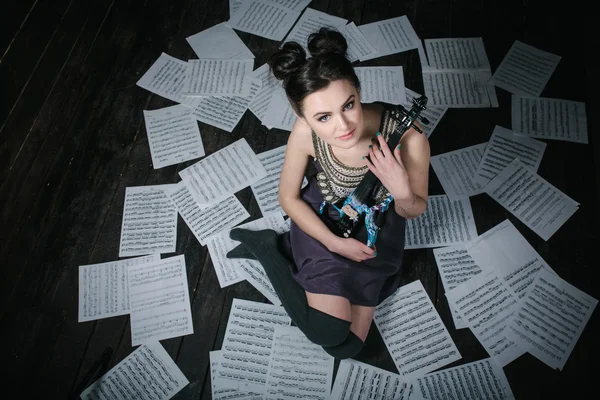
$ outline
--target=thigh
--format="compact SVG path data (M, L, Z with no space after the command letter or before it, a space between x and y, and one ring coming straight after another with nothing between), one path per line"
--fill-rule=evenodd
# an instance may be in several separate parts
M373 318L375 307L370 307L353 304L351 304L351 319L352 323L350 329L350 330L364 342L369 332Z
M307 300L309 306L325 313L347 321L351 321L351 309L349 300L343 297L339 296L306 292Z

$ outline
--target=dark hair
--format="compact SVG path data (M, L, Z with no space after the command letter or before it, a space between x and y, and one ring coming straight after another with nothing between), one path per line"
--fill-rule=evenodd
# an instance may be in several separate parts
M304 48L296 42L286 42L281 49L272 54L268 61L271 71L276 78L283 81L283 86L292 107L297 114L302 116L302 103L305 98L312 93L326 88L331 82L339 80L348 80L359 92L361 84L350 62L346 57L347 45L346 38L339 32L330 28L322 28L317 32L312 33L308 39L308 49L312 58L307 58Z

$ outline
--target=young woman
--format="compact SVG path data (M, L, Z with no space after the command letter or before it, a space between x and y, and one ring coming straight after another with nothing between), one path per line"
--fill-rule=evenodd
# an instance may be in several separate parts
M269 62L274 76L282 81L288 98L297 118L289 138L279 188L279 203L292 220L289 241L293 263L276 250L277 238L273 231L250 232L237 229L232 231L231 237L242 242L242 246L229 255L233 257L251 254L262 263L282 303L297 326L313 341L337 358L350 358L359 352L370 329L375 307L396 290L400 282L404 244L405 218L414 218L425 212L427 204L430 151L426 136L411 128L405 132L396 148L390 149L386 142L397 123L391 116L391 107L380 103L360 104L360 82L346 56L347 42L339 32L323 28L309 37L310 59L298 43L288 42L272 56ZM350 194L370 169L384 186L375 196L378 202L391 195L393 199L373 249L366 245L366 230L361 230L356 238L342 238L331 232L318 214L323 202L337 204ZM301 184L311 157L318 172L308 186L301 191ZM337 212L329 206L331 213L328 217L337 219Z

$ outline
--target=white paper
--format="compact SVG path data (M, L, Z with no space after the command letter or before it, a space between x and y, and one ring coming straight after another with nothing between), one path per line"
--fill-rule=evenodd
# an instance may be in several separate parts
M258 119L262 121L269 106L272 96L278 87L281 87L281 82L276 79L270 72L269 65L266 63L248 75L250 77L256 79L262 82L262 85L253 98L248 107L252 113L254 113Z
M192 115L192 109L183 105L177 105L155 110L143 110L148 138L154 169L158 169L167 166L176 164L204 156L205 152L197 122Z
M469 199L451 201L446 195L428 196L428 206L426 212L418 217L406 221L405 238L405 249L428 248L463 244L471 240L477 236L477 232L473 214Z
M225 21L188 37L186 39L198 58L207 59L236 59L240 60L253 59L254 55L248 48L231 27L227 26Z
M462 358L460 354L423 286L419 279L399 288L396 292L376 308L373 319L390 354L401 376L420 376Z
M308 52L308 38L310 34L318 32L320 28L325 27L333 28L341 31L348 21L343 18L337 17L311 8L307 8L287 36L284 41L285 42L295 41L299 44Z
M445 292L452 290L463 282L480 273L482 269L475 261L467 251L465 245L459 246L452 246L434 249L433 252ZM456 329L468 328L468 324L463 320L453 307L449 307Z
M491 399L513 400L515 399L504 371L489 358L428 374L414 380L414 385L425 400L449 399L458 400Z
M155 253L168 253L175 252L177 235L177 211L163 190L170 185L156 185L150 186L126 187L120 243L119 257L124 257L150 254Z
M291 399L308 398L316 400L328 400L333 379L334 358L325 352L322 347L311 342L297 327L285 326L277 326L274 331L272 349L268 369L265 399Z
M217 378L221 364L223 361L223 351L221 350L209 351L211 382L211 388L212 400L265 400L261 393L255 392L242 391L229 387L221 387L220 383Z
M292 10L301 12L312 0L268 0L269 2L274 3Z
M297 118L293 111L288 99L281 87L277 87L272 94L271 100L262 119L262 123L267 126L288 131L291 131Z
M78 308L78 322L82 322L129 314L128 269L130 265L149 263L160 260L160 255L156 253L152 255L116 261L85 265L79 266Z
M507 329L507 336L518 343L530 353L552 368L562 370L598 302L597 300L578 289L546 269L541 269L524 297L520 301L514 315Z
M129 355L85 390L81 395L81 400L130 399L165 400L171 398L189 383L187 379L159 342L154 342L141 346Z
M499 173L510 163L517 158L533 171L537 171L541 162L546 147L546 143L515 133L512 131L496 125L476 171L476 180L483 188Z
M410 394L413 390L413 385L410 380L399 375L368 364L351 359L341 359L331 393L330 400L364 400L377 399L412 400L416 399Z
M360 59L364 61L414 49L421 45L418 37L406 15L398 17L358 26L362 33L377 51L373 54Z
M505 337L506 325L512 316L517 304L517 297L494 269L476 275L446 293L449 304L459 314L488 353L502 368L526 352L519 345Z
M240 190L258 181L266 176L267 172L254 152L244 138L242 138L185 169L178 173L195 200L201 205L206 205L221 201Z
M496 86L506 90L511 93L523 95L539 96L542 92L559 62L561 57L526 44L516 40L511 47L499 66L494 73L491 82Z
M548 98L513 95L511 100L512 108L512 129L516 132L531 137L546 139L568 141L587 144L588 140L586 107L584 102L580 102Z
M244 80L245 76L253 71L254 59L244 60L200 59L193 59L188 61L185 82L182 93L193 96L221 96L234 97L232 96L246 97L250 95L250 80Z
M177 255L149 264L145 264L130 266L128 270L132 344L134 346L159 340L193 334L193 327L185 260L184 255Z
M515 159L485 187L486 193L504 207L546 241L577 211L579 204L556 188L537 174L533 172L518 159Z
M184 221L201 244L206 245L208 238L218 234L222 231L232 227L247 219L250 215L241 203L236 196L231 196L219 202L202 207L194 200L191 194L183 182L181 182L164 191L171 200Z
M377 51L355 24L354 22L350 22L341 29L340 31L346 39L348 45L347 58L352 62L357 61L364 57L365 58L376 53Z
M234 29L278 41L283 39L285 35L290 29L300 14L300 12L268 2L264 2L259 0L249 0L242 3L227 23L230 26Z
M356 67L354 69L359 79L361 86L360 96L363 103L371 103L376 101L380 101L392 104L405 104L407 100L405 91L403 71L402 66L396 67Z
M430 161L431 165L437 176L447 196L451 200L465 199L483 192L482 186L476 181L476 173L488 142L475 145L442 154L431 156Z
M422 111L420 115L428 120L429 124L420 123L428 139L431 135L441 119L444 115L448 108L449 107L443 106L437 106L429 104L429 100L425 110ZM419 93L415 92L410 89L405 87L406 99L405 103L400 103L409 111L413 104L413 99L419 98L421 96Z
M187 62L178 59L170 56L165 53L161 53L159 57L137 82L137 85L151 92L166 98L177 102L181 102L181 92L183 88L183 83L187 68Z
M223 354L223 359L217 372L216 383L223 388L228 387L265 394L267 376L273 341L274 329L279 326L289 326L291 321L283 307L234 298L231 309L222 346Z

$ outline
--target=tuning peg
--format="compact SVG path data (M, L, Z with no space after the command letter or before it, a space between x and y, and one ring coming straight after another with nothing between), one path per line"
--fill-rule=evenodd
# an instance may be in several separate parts
M428 125L430 121L425 117L423 116L419 116L419 119L423 124Z

